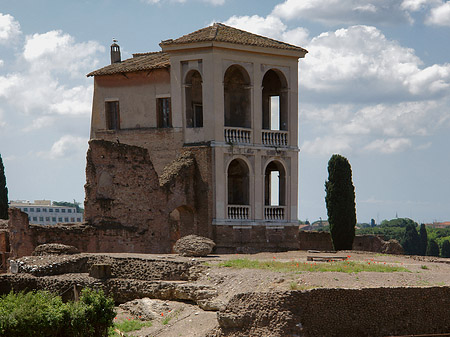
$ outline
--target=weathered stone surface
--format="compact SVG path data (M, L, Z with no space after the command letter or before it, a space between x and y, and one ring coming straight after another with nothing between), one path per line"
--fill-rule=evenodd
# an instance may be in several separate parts
M142 320L154 320L160 318L161 312L168 312L174 309L168 302L158 299L143 298L134 300L121 304L120 307L135 316Z
M193 256L195 257L206 256L211 253L214 247L215 247L215 243L211 239L195 235L189 235L180 239L175 243L174 250L177 253L183 256Z
M43 244L36 247L32 254L34 256L55 255L65 255L76 254L80 253L78 249L79 248L77 248L73 246L56 243L52 243L48 244Z
M450 295L450 287L413 287L411 288L377 288L355 289L317 289L309 291L295 291L263 293L259 292L238 294L231 299L223 310L217 313L220 330L208 336L270 336L274 337L295 336L337 336L359 337L368 336L372 337L425 334L440 334L450 332L450 322L448 318L448 299Z
M93 264L89 272L89 276L95 278L99 279L103 279L110 278L112 274L111 271L111 265L105 264Z
M400 255L404 254L404 250L400 243L396 240L395 239L391 239L391 240L383 242L383 244L381 248L381 252L387 254L393 254Z

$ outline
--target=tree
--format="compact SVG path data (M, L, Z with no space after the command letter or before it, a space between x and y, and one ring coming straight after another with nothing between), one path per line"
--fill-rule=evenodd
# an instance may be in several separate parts
M426 254L428 241L427 230L424 224L421 224L420 226L419 235L421 244L420 245L420 255L425 256Z
M6 186L6 179L4 171L4 167L1 155L0 153L0 219L8 219L8 190Z
M433 256L438 257L439 255L439 247L436 241L432 239L430 239L428 243L428 245L426 253L427 256Z
M84 213L84 209L80 207L80 205L81 203L74 200L72 204L72 202L60 201L53 201L53 205L56 206L62 206L71 207L75 207L77 212L80 213Z
M412 224L408 224L405 230L404 236L402 242L402 246L405 252L405 254L410 255L419 255L420 253L421 247L421 243L420 238L417 231L416 226Z
M352 179L352 172L351 167L347 159L340 155L334 154L330 159L328 163L328 181L325 182L326 197L325 198L331 235L333 244L335 250L345 250L352 249L353 242L355 235L356 216L355 191Z
M449 240L445 240L444 242L443 240L441 252L441 256L445 258L450 258L450 242Z

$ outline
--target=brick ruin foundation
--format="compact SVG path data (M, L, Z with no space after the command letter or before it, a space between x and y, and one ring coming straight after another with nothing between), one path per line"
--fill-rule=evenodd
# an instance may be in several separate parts
M146 148L102 140L91 140L87 155L86 176L85 222L74 224L60 224L52 226L30 225L26 214L17 209L10 209L10 220L2 222L0 230L0 248L3 270L5 270L8 256L17 257L30 255L38 245L48 243L60 243L74 246L83 252L171 253L174 243L181 237L191 234L195 234L211 238L216 244L215 253L252 253L262 251L313 250L333 250L329 233L322 232L298 232L298 226L277 226L276 222L270 225L212 225L212 196L210 167L211 161L211 148L206 146L185 147L174 160L166 165L159 176L153 165ZM360 250L383 252L383 241L375 236L356 237L354 248Z

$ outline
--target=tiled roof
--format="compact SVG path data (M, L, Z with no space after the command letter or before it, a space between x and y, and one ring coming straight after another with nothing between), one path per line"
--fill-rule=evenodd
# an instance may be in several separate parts
M127 59L121 62L112 64L91 72L86 76L113 75L111 74L126 73L147 70L155 69L166 68L170 67L169 57L167 53L161 52L152 52L150 53L145 53L133 54L133 58Z
M232 43L235 44L272 48L290 50L303 52L307 52L306 50L300 47L289 44L262 36L251 33L235 28L227 26L221 23L216 23L211 26L204 28L183 36L174 40L166 40L161 42L159 46L167 46L175 44L186 44L191 43L212 41Z

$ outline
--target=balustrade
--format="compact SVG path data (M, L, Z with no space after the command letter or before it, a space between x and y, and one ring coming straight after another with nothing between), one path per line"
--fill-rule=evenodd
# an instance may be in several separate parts
M250 215L250 206L238 205L229 205L227 209L227 213L228 219L237 220L248 220Z
M285 220L285 211L286 207L284 206L265 206L264 209L264 219L267 220Z
M268 130L262 130L262 144L265 145L272 146L283 147L288 145L288 131Z
M226 127L224 130L225 141L229 143L239 143L250 144L251 142L251 131L250 129L240 128L236 128Z

